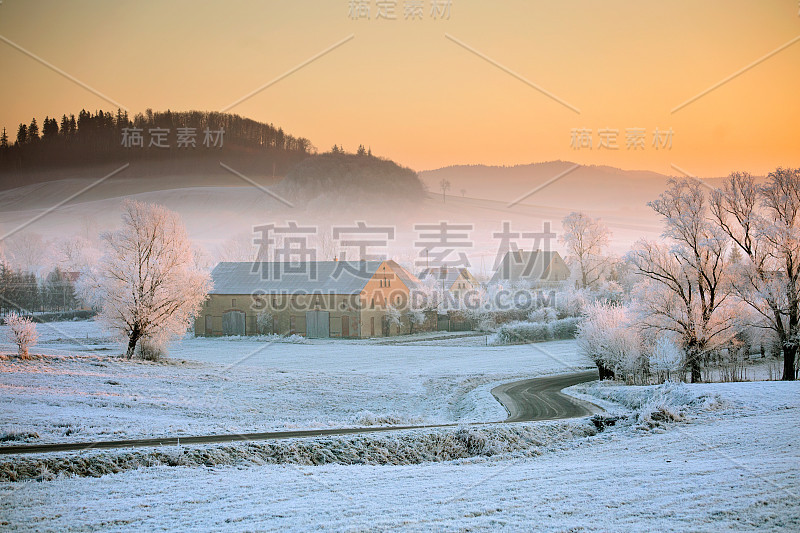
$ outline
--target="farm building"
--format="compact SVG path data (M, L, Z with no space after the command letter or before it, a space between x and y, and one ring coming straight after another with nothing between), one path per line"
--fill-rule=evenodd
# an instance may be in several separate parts
M569 277L570 271L565 262L558 252L537 250L531 251L514 250L506 253L497 270L491 279L489 283L499 283L508 282L512 283L523 282L529 283L534 286L547 286L561 283Z
M428 278L432 278L438 282L444 290L447 290L453 293L460 293L480 286L480 284L466 268L448 267L437 267L427 268L420 272L418 278L421 280Z
M252 335L261 333L296 334L313 338L344 337L358 338L395 335L403 328L387 318L389 305L403 307L408 303L410 290L418 283L417 279L394 261L332 261L295 263L224 262L217 265L212 272L213 288L195 322L195 334L203 336L236 335Z

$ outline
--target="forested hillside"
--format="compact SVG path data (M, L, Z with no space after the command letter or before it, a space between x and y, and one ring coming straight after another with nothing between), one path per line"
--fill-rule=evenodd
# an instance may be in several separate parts
M0 136L0 179L4 188L60 178L58 174L50 174L50 170L68 170L72 168L108 163L156 162L170 172L195 171L199 161L233 156L255 161L268 172L280 174L316 150L308 139L286 133L282 128L232 114L198 111L176 112L155 112L151 110L137 114L131 119L126 111L111 112L82 110L76 115L63 114L60 119L47 116L39 123L35 117L27 124L19 124L13 134L4 127Z

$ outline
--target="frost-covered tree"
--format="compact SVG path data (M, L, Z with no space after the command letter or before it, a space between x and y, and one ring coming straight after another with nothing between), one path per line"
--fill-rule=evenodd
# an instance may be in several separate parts
M102 234L104 254L96 266L83 277L83 294L100 309L98 319L127 340L126 358L133 357L138 341L145 340L151 345L162 345L169 339L184 334L210 290L209 274L196 266L194 254L184 226L178 215L161 206L127 200L123 206L122 229Z
M403 311L400 307L396 306L393 304L388 304L386 311L386 316L387 324L396 326L399 329L402 323Z
M442 310L446 302L445 291L441 282L432 275L428 275L422 279L412 291L410 301L410 307L422 311L438 311Z
M768 175L766 184L760 185L747 173L733 173L713 198L712 210L718 224L743 256L734 269L733 285L736 293L742 301L753 307L761 316L765 325L775 333L782 347L784 363L782 380L796 379L798 348L800 344L800 169L778 169Z
M643 376L648 373L646 359L643 355L641 339L637 330L632 327L628 310L621 306L612 305L602 302L595 302L587 306L585 319L578 327L578 345L580 350L595 362L598 367L601 379L612 378L618 375L628 380L633 380L638 376Z
M605 250L609 244L611 233L605 223L600 218L594 219L581 212L572 212L562 220L563 233L558 239L567 246L569 259L580 288L586 289L594 286L601 281L609 268L610 258L604 255Z
M703 357L710 351L731 339L732 317L725 307L731 288L726 269L727 237L709 220L709 202L701 184L695 180L673 180L659 199L648 204L664 218L667 227L663 235L670 241L668 245L639 240L628 256L638 275L647 281L634 300L646 328L658 331L670 331L679 335L693 382L700 382Z
M581 289L575 289L568 287L557 293L555 302L557 310L560 316L567 317L578 317L583 315L586 308L592 300L591 296L587 290Z
M35 345L38 340L38 334L35 323L28 317L22 317L13 312L6 316L5 321L9 328L7 334L9 341L17 345L18 349L18 353L21 358L29 358L29 348Z
M650 371L655 373L658 377L660 381L667 381L671 379L672 375L681 371L684 366L684 358L683 353L678 345L666 334L661 334L657 338L650 352L649 359L649 363Z
M80 236L73 237L59 240L55 243L56 259L58 265L63 271L77 272L81 271L96 263L100 256L100 253L95 243L87 239Z
M426 319L425 315L423 311L419 309L415 309L411 307L407 307L404 313L404 315L409 324L409 333L413 334L417 328L425 324Z

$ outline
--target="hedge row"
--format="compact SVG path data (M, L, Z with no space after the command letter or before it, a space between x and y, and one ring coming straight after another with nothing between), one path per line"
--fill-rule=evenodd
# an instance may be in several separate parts
M578 331L579 317L570 317L549 322L536 322L520 321L501 325L494 336L493 343L501 345L514 344L520 344L558 340L572 339L576 338Z

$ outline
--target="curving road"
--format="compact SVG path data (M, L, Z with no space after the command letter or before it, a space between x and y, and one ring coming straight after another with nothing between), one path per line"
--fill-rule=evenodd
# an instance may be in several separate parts
M566 388L581 383L598 379L598 370L589 371L528 379L501 385L491 390L492 395L506 408L509 416L504 422L513 422L562 419L586 416L601 412L600 408L592 404L567 395L560 391Z
M522 380L498 386L490 391L505 408L510 415L503 423L514 422L563 419L586 416L602 411L597 406L563 394L562 389L579 383L596 380L599 374L596 370L567 374L563 374ZM59 443L27 445L0 446L0 455L23 454L100 449L199 444L282 439L372 433L416 429L454 427L466 425L479 425L496 424L497 422L481 423L367 427L232 434L119 440L76 443Z

